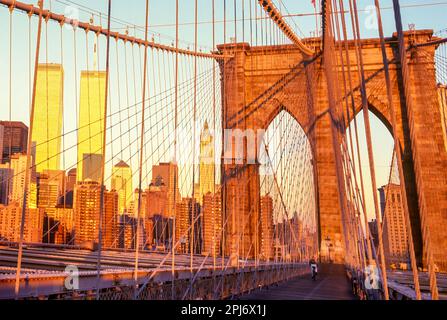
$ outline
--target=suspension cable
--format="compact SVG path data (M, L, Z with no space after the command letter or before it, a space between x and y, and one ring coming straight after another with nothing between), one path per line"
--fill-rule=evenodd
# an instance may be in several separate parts
M144 61L143 72L142 97L142 113L140 141L140 147L139 176L138 199L138 206L136 234L135 267L134 275L135 287L135 298L137 297L138 287L138 265L139 261L140 239L141 218L142 196L142 186L143 164L145 133L144 135L145 129L146 96L147 66L147 57L148 53L147 50L147 46L144 46ZM148 37L149 11L149 0L146 0L145 37L145 43L147 43Z
M22 203L22 207L20 229L20 235L18 255L16 272L15 287L15 296L17 300L19 296L21 267L23 250L24 232L26 213L27 194L28 196L30 174L31 156L32 135L33 131L33 122L35 109L36 99L36 90L38 71L38 66L39 58L42 23L43 17L42 12L44 0L39 0L39 7L40 9L38 27L37 36L35 61L34 70L33 91L31 108L30 113L30 127L28 135L27 154L26 168L25 175L25 184ZM10 133L12 136L12 131Z
M104 116L102 144L101 174L101 185L100 203L98 235L98 243L97 266L97 284L96 297L99 301L100 293L100 288L99 284L101 276L101 265L102 243L102 236L103 219L105 216L105 203L104 199L105 195L105 187L104 183L105 171L105 159L106 149L107 125L108 105L109 75L110 53L110 26L111 22L110 18L111 14L111 0L108 0L108 7L107 30L106 60L106 73L105 86L104 109Z
M408 64L405 47L400 8L399 0L393 0L393 4L395 19L396 26L398 37L399 54L400 58L401 66L401 72L403 79L405 98L406 105L409 113L410 113L409 118L412 119L412 104L411 95L409 87L409 75ZM433 301L434 300L438 300L439 298L436 275L434 269L433 262L433 258L431 249L429 237L429 229L423 227L422 232L424 237L424 241L427 253L429 268L430 288ZM425 203L420 203L421 216L425 216ZM414 150L414 143L412 138L411 140ZM408 232L412 232L411 228Z
M402 166L402 156L399 136L398 136L395 111L391 84L389 67L385 44L380 5L378 0L375 0L378 24L382 55L384 67L388 103L394 139L394 151L396 155L396 158L399 174L401 188L403 207L407 230L409 247L410 253L411 265L413 276L414 288L417 300L421 300L421 296L418 272L414 247L412 231L409 213L407 194L405 184L405 178Z

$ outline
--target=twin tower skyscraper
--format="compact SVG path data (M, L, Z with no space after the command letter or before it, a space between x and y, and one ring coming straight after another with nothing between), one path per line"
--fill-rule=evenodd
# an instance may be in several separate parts
M37 173L49 170L61 170L60 162L62 149L64 101L64 71L61 64L38 64L35 110L33 121L32 141L34 146L33 154ZM81 71L79 104L78 121L77 126L78 130L77 141L77 181L83 181L87 179L100 182L103 151L103 142L105 95L106 72L98 71Z

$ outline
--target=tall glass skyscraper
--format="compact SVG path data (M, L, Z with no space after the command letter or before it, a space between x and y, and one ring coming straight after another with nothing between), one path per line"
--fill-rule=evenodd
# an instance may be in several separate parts
M102 159L103 137L105 98L105 92L106 72L90 71L82 71L80 83L80 100L78 132L78 157L77 180L82 181L89 179L100 183Z
M35 163L37 172L41 172L44 170L59 170L60 166L61 140L63 120L63 93L64 73L62 65L58 64L39 64L37 72L36 94L35 107L33 122L32 140L35 145Z

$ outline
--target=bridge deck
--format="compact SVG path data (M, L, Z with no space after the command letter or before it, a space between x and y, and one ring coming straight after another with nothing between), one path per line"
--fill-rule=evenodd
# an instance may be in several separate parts
M311 280L309 276L296 278L284 283L265 289L255 291L250 294L240 297L241 300L354 300L357 298L351 293L351 288L346 276L344 266L340 265L334 265L330 266L322 266L319 273L316 281Z

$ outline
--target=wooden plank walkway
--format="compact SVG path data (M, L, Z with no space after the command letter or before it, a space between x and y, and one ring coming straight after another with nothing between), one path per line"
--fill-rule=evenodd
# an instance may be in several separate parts
M356 298L352 293L350 284L346 276L346 273L343 265L322 265L320 268L317 280L313 281L310 276L306 276L293 279L285 283L281 283L277 286L273 286L259 290L254 291L249 294L239 297L240 300L356 300Z

